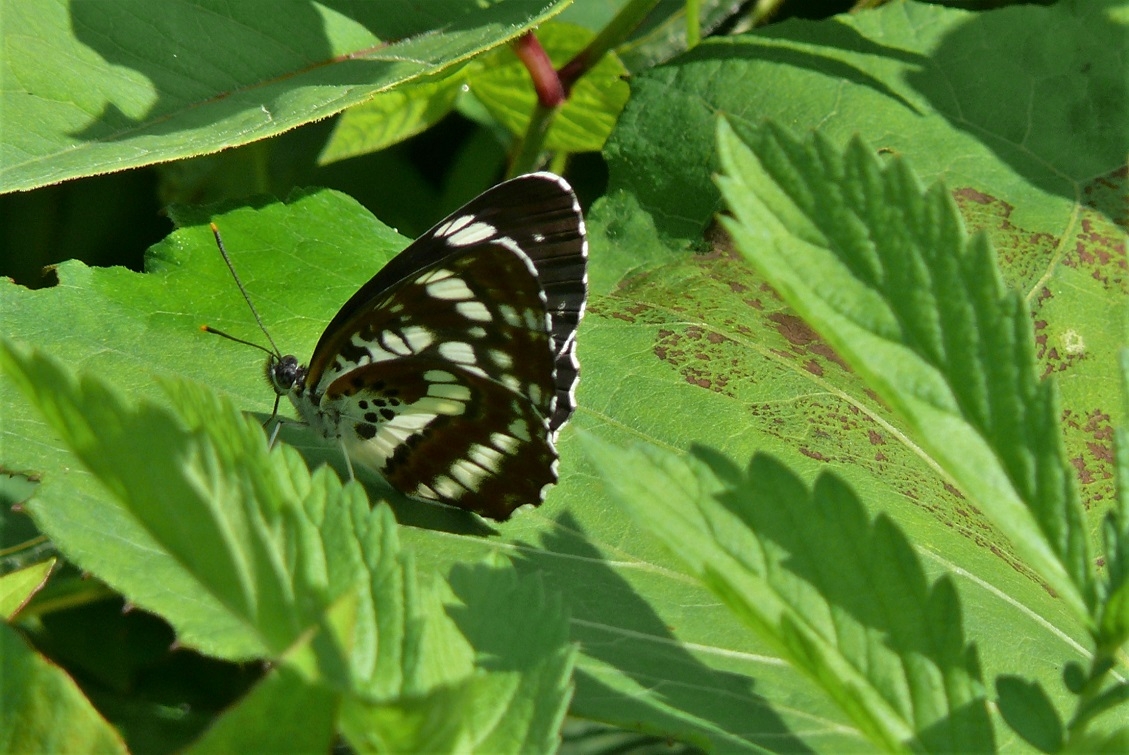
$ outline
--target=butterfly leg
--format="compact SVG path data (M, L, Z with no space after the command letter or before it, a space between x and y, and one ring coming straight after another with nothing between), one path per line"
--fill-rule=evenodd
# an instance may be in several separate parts
M349 481L355 481L356 479L353 466L351 460L344 442L339 443L349 474Z
M268 449L272 449L276 441L279 434L282 423L280 419L276 418L275 426L274 427L270 434L268 442Z

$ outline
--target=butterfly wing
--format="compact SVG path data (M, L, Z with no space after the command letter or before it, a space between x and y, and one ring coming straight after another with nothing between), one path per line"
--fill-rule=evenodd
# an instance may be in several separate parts
M437 227L441 234L459 226L461 218L470 216L477 222L498 229L531 259L540 285L545 294L555 357L556 388L558 400L549 424L553 436L566 423L576 407L575 390L579 377L579 365L576 355L576 331L584 312L587 298L587 243L586 230L578 201L566 181L551 173L533 173L500 184L481 195Z
M556 457L551 426L558 402L557 360L546 299L531 259L507 240L478 233L472 243L464 243L459 253L435 254L438 259L384 289L363 307L356 306L338 332L324 335L307 373L308 400L317 405L325 424L335 426L352 457L381 473L390 483L409 495L451 504L504 521L518 505L540 503L547 487L556 481ZM443 244L448 242L424 237L418 243Z
M309 382L316 385L329 363L345 348L360 321L373 310L382 308L398 285L449 259L476 253L482 246L500 246L528 258L545 300L554 364L554 391L558 397L548 423L553 437L575 410L575 390L579 376L575 336L587 300L587 239L581 208L569 184L554 174L542 172L520 176L489 189L439 223L394 258L348 300L326 328L315 349L309 368ZM507 294L501 290L502 302Z

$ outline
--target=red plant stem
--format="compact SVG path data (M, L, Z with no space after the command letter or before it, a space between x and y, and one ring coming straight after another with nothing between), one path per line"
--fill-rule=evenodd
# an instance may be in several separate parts
M561 80L547 54L534 33L528 32L513 42L513 49L530 74L540 105L546 108L555 108L563 104L567 96Z

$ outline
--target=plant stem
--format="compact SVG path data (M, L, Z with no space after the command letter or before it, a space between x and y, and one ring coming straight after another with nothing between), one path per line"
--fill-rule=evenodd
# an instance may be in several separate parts
M701 11L700 0L686 0L685 10L686 18L686 46L687 50L692 49L699 44L701 37L700 15Z
M519 59L525 66L531 77L540 104L547 108L559 107L565 100L567 96L561 80L548 55L533 32L525 34L513 43L512 48Z
M631 0L620 11L599 33L590 43L559 70L560 77L566 96L578 79L600 60L608 51L625 40L638 26L657 4L659 0Z
M627 38L657 4L659 0L630 0L589 44L560 69L554 71L546 53L532 32L523 35L513 45L514 50L529 72L538 96L538 103L531 115L530 123L507 172L510 177L536 169L548 130L560 107L568 97L574 84L597 63L611 49Z
M513 159L507 172L507 177L512 177L530 172L538 167L540 160L540 156L547 132L560 107L547 108L539 102L531 115L530 122L526 132L521 140L520 147Z

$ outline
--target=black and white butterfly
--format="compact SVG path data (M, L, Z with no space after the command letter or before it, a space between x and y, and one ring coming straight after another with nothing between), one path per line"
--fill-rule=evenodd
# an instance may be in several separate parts
M304 421L328 440L341 442L350 458L377 471L397 489L410 496L456 506L502 521L523 504L539 505L557 478L556 435L575 410L579 365L576 354L576 333L587 299L587 239L580 205L567 181L543 171L522 176L494 186L446 218L397 255L351 297L327 325L306 367L293 356L272 352L265 371L278 396L288 396Z

